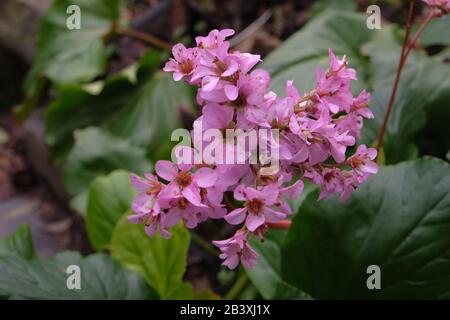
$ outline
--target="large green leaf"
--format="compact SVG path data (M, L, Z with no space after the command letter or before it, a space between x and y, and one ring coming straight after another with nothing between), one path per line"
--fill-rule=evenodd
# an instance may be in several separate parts
M75 132L75 144L74 146L63 162L63 182L66 189L70 194L79 196L74 198L79 201L79 197L84 197L91 181L100 176L107 174L116 169L124 169L141 174L151 169L150 162L146 158L143 148L131 145L129 141L112 135L97 128L92 127L81 130ZM75 208L83 212L85 211L85 201L80 201L81 206Z
M126 171L119 170L113 172L107 176L97 178L93 182L90 187L87 207L86 222L87 232L92 246L97 250L105 249L109 246L114 228L118 220L130 209L133 193L129 178L129 173Z
M50 258L42 258L29 261L19 256L10 256L6 258L0 258L0 296L17 299L115 299L119 300L128 299L158 299L156 292L145 283L144 279L128 270L123 269L105 254L97 254L84 258L74 252L65 252ZM67 288L67 280L70 274L66 273L67 268L72 265L79 266L81 273L81 290Z
M257 251L259 256L257 265L254 268L246 270L248 276L254 285L265 299L297 299L304 298L307 296L298 289L282 280L281 275L281 244L285 236L286 232L277 230L271 230L264 235L265 239L263 243L258 239L254 237L251 241L251 246Z
M46 140L58 157L73 146L73 132L77 129L93 126L99 126L116 135L128 139L135 145L145 147L149 157L153 159L160 148L170 144L170 138L173 130L182 127L182 118L183 112L191 113L193 109L193 95L190 87L183 83L173 81L170 76L159 71L155 72L161 60L159 55L153 52L149 52L140 61L135 82L128 76L116 76L102 83L100 92L96 94L91 92L85 86L73 85L62 88L59 98L50 105L46 114L47 133Z
M31 233L30 229L28 225L22 225L12 234L0 240L0 258L5 257L12 255L17 255L26 259L33 259L36 255L32 242Z
M88 82L104 72L107 64L107 54L104 43L104 37L112 30L112 25L119 20L123 3L122 0L54 0L52 4L41 20L38 34L37 55L34 65L27 79L26 88L31 89L37 76L43 75L58 83ZM77 5L81 12L81 30L68 30L66 22L69 17L67 10L72 5Z
M440 19L433 19L425 29L419 39L419 43L424 46L437 45L450 45L450 20L446 17ZM416 28L419 26L417 24Z
M346 203L339 203L336 197L317 203L317 194L311 194L300 208L300 212L295 218L286 238L282 254L283 279L317 298L450 298L450 213L450 164L434 158L426 158L381 168L380 172L360 187ZM368 275L367 268L371 265L378 265L381 270L381 290L369 290L366 285Z
M169 239L162 238L159 234L152 239L146 234L142 225L135 225L128 221L125 215L118 223L113 234L110 247L112 257L124 266L144 276L147 281L160 295L162 299L192 299L193 295L192 288L189 283L182 282L183 275L186 269L186 260L190 239L189 233L181 224L171 228L172 237Z

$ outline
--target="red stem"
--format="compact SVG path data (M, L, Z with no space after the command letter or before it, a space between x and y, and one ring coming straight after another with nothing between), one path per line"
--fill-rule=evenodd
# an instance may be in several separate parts
M388 121L393 108L401 74L404 65L406 60L408 51L406 51L407 46L412 26L413 15L414 1L411 1L410 4L407 24L405 37L403 42L402 49L394 83L393 87L386 112L384 118L382 126L377 141L377 153L379 156L379 149L381 148Z
M405 53L405 60L410 52L414 47L418 39L434 16L434 14L433 10L430 10L430 11L416 32L416 33L409 44Z
M281 220L277 222L266 222L266 223L269 228L287 230L291 226L292 222L293 221L289 220L285 219L286 220Z

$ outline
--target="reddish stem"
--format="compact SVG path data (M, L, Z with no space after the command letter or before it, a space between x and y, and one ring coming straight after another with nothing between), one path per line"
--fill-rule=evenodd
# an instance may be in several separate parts
M286 220L281 220L277 222L266 222L266 223L269 228L287 230L291 226L292 222L293 221L289 220L285 219Z
M410 52L414 47L418 39L425 29L426 27L433 18L434 17L434 13L433 10L430 10L430 11L424 20L419 27L411 41L408 45L407 49L405 53L405 60Z
M407 24L405 37L403 42L402 49L399 62L393 87L386 112L384 118L382 126L377 141L377 153L379 156L379 149L381 148L388 121L393 108L401 74L404 65L407 57L405 53L409 53L409 51L406 51L410 33L411 32L413 16L414 1L411 1L410 4Z

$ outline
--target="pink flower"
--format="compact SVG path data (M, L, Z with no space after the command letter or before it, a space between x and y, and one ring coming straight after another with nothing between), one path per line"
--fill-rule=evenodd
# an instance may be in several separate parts
M378 171L378 165L373 161L376 157L377 153L376 149L372 148L368 148L362 143L358 148L355 154L348 159L348 164L354 169L357 174L359 182L360 183L364 182L368 176L375 175Z
M151 200L161 191L164 186L158 179L156 176L149 173L145 173L144 176L146 178L142 178L132 173L130 176L130 180L133 187L135 189L139 192L133 201L133 203L143 204Z
M219 248L221 252L219 257L224 260L222 265L226 266L230 269L235 269L240 261L247 268L252 268L256 265L258 254L249 246L247 238L247 233L242 230L238 230L233 237L225 240L219 241L213 241L213 244Z
M348 111L350 107L352 100L352 95L350 91L350 82L349 78L339 78L335 75L331 76L319 67L316 72L317 84L316 82L315 94L314 96L318 101L322 105L328 109L333 113L337 113L340 111Z
M327 75L328 78L332 77L336 77L342 79L347 79L356 80L356 72L354 69L348 68L348 61L345 55L342 59L338 59L334 54L333 50L329 47L329 57L330 61L328 70Z
M217 179L217 177L211 168L205 167L198 169L193 173L190 172L191 166L189 165L181 164L177 166L169 161L161 160L156 163L155 168L158 176L171 183L160 193L159 200L163 207L171 207L171 203L176 202L182 198L184 198L194 205L200 207L204 207L200 194L201 188L207 188L213 186Z
M168 161L158 161L155 167L157 175L169 184L159 182L157 177L149 174L142 178L132 175L131 180L138 193L133 202L132 208L135 214L129 217L132 222L145 224L147 233L152 237L159 228L163 236L169 236L167 229L181 219L187 228L193 228L205 220L224 218L230 225L245 224L231 239L213 242L221 251L222 263L232 269L242 262L246 268L256 265L257 254L248 244L248 237L253 233L261 238L272 222L281 221L293 212L287 200L298 198L304 189L304 180L310 180L321 187L320 200L337 193L342 201L346 200L358 186L379 169L375 163L376 151L363 145L359 146L354 155L346 160L347 147L354 146L363 126L363 118L371 119L375 116L369 108L370 94L363 90L356 98L350 90L351 81L356 80L356 71L348 67L347 57L339 58L329 48L329 64L326 70L318 68L315 88L301 95L291 80L286 82L286 97L279 97L269 90L271 78L266 70L253 68L260 60L260 56L231 50L226 38L234 34L233 30L213 30L205 37L196 37L196 48L185 48L181 43L173 47L173 58L164 66L164 71L173 72L175 81L183 79L192 85L197 86L197 102L202 108L202 115L194 121L191 137L195 147L178 147L175 151L178 165ZM267 152L277 151L279 163L278 170L270 173L261 171L272 160L273 154L260 157L258 164L248 163L250 152L257 151L247 143L245 147L236 140L229 141L220 134L227 129L255 130L260 146L262 141L268 142ZM448 1L428 1L439 13L447 9ZM273 133L261 136L268 129L276 129L280 139L273 139ZM233 192L235 203L223 196L228 192ZM208 129L218 129L207 136L197 134L206 133ZM222 164L239 160L246 164ZM202 159L196 167L192 160L197 160ZM240 206L229 213L229 207Z
M197 46L203 49L215 49L224 43L225 39L230 36L234 35L234 30L230 29L226 29L220 30L215 29L211 31L210 31L208 35L209 36L204 37L200 36L196 37L196 42Z
M436 13L434 13L438 16L441 16L447 14L450 10L450 0L421 0L423 1L429 5L429 6L434 7L437 9Z
M191 203L187 203L181 200L178 205L171 208L167 211L170 215L180 217L183 221L186 227L190 229L196 228L198 224L207 220L208 218L208 214L204 207L200 207L192 205Z
M369 119L373 119L375 117L374 116L373 112L369 109L368 105L370 101L371 97L370 93L369 93L364 90L358 95L359 96L355 98L354 97L351 105L350 112L355 113L365 118Z
M199 52L197 48L187 48L182 44L177 44L173 47L172 52L174 59L172 58L167 62L163 70L167 72L173 72L173 79L176 81L186 78L189 82L196 68L199 58Z
M167 228L176 225L178 222L180 217L176 214L172 213L165 213L161 210L156 202L155 202L149 206L143 206L136 204L136 203L132 205L132 209L135 213L134 215L130 215L128 218L129 221L136 224L145 224L145 232L151 237L153 237L159 228L161 235L165 238L169 238L171 235Z
M245 224L248 229L253 232L265 223L266 221L271 222L276 222L286 217L286 213L278 212L271 208L276 202L279 195L279 191L277 185L269 185L259 190L243 185L239 185L234 192L234 199L241 201L246 201L244 207L233 210L229 214L224 217L226 221L231 224L241 224L245 219Z

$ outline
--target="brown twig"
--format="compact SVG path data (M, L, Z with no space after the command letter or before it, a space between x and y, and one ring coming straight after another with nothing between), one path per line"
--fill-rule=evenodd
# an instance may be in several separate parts
M170 51L172 47L172 44L146 33L137 30L124 28L118 26L114 29L117 34L126 36L130 37L159 48Z
M410 3L406 31L405 37L403 42L402 49L394 83L388 105L387 110L384 117L383 122L377 141L377 153L379 156L379 151L382 145L384 136L387 126L390 115L392 111L396 96L401 75L402 70L406 61L407 55L405 55L407 48L410 34L412 27L414 0L410 1Z

